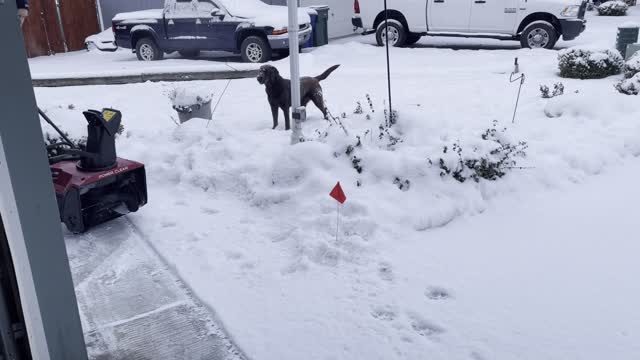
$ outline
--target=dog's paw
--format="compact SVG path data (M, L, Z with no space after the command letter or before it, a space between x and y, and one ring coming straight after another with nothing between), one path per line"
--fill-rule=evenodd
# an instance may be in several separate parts
M273 130L275 130L276 129L278 125L277 124L273 126L272 129Z

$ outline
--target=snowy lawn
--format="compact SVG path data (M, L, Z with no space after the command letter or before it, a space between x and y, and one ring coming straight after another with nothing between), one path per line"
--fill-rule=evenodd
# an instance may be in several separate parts
M240 347L253 359L586 359L636 359L640 351L639 289L633 276L640 268L633 257L640 249L634 238L637 160L640 150L640 97L617 94L613 86L622 76L586 81L560 79L557 75L557 52L503 49L475 51L432 48L427 38L421 47L392 50L395 105L400 117L392 133L404 140L390 150L377 136L383 113L386 84L383 49L358 42L331 45L301 56L302 73L316 76L332 64L343 64L322 86L332 114L346 113L347 137L336 125L328 128L319 111L311 106L304 132L311 141L292 147L282 125L274 132L264 90L254 79L232 80L211 123L197 119L178 127L167 94L176 86L188 86L214 92L215 103L226 85L224 81L177 84L152 83L118 86L36 89L39 104L74 135L83 134L81 109L111 107L123 110L125 133L118 139L119 155L147 164L150 204L131 217L202 300L214 308ZM480 136L496 119L507 140L528 142L527 156L506 177L494 182L456 182L428 164L456 141L467 149L484 146ZM614 47L616 23L640 18L635 8L627 18L589 18L589 30L579 41ZM526 77L515 125L510 123L518 85L508 83L516 56ZM341 180L349 199L343 208L339 240L335 238L336 204L327 194ZM563 81L566 95L549 100L540 98L539 86ZM344 151L355 142L360 135L362 144L354 150L364 170L359 174ZM394 178L411 181L408 191L401 191ZM287 76L288 63L279 61L276 65ZM365 95L370 94L375 112L370 112ZM365 114L353 114L359 100Z

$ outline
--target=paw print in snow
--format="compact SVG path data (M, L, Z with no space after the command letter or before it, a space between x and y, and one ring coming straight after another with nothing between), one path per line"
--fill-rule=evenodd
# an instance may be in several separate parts
M444 300L451 299L452 297L451 293L446 289L441 287L429 287L425 293L426 297L432 300Z

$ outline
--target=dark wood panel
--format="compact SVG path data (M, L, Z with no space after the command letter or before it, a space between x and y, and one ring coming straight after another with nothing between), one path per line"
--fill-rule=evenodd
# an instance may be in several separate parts
M69 50L70 51L80 50L85 48L84 40L89 36L94 34L100 31L99 27L95 0L59 0L60 4L60 9L65 36Z
M31 0L29 14L23 26L23 34L28 55L31 57L46 55L53 53L64 52L64 46L57 20L57 15L54 0Z

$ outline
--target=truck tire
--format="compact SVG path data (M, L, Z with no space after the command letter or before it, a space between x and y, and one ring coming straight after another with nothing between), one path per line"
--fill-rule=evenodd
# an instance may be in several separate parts
M243 40L241 47L241 54L243 61L253 63L263 63L268 61L272 59L272 50L270 46L267 41L263 38L258 36L250 36Z
M164 52L159 48L153 39L149 37L146 37L139 40L136 44L136 53L138 60L143 61L155 61L160 60L164 57Z
M535 21L526 26L520 36L520 40L522 48L538 48L553 49L557 41L559 36L557 31L552 24L546 21Z
M398 21L394 19L388 19L388 30L391 41L390 40L390 45L397 47L401 47L405 45L407 40L408 32L402 24ZM376 32L376 39L378 46L384 46L386 43L385 21L382 21L378 26Z
M422 37L422 35L417 33L409 33L406 40L405 45L413 45L417 43Z
M186 58L195 58L199 56L200 55L200 51L198 50L184 50L182 51L178 51L181 57Z

